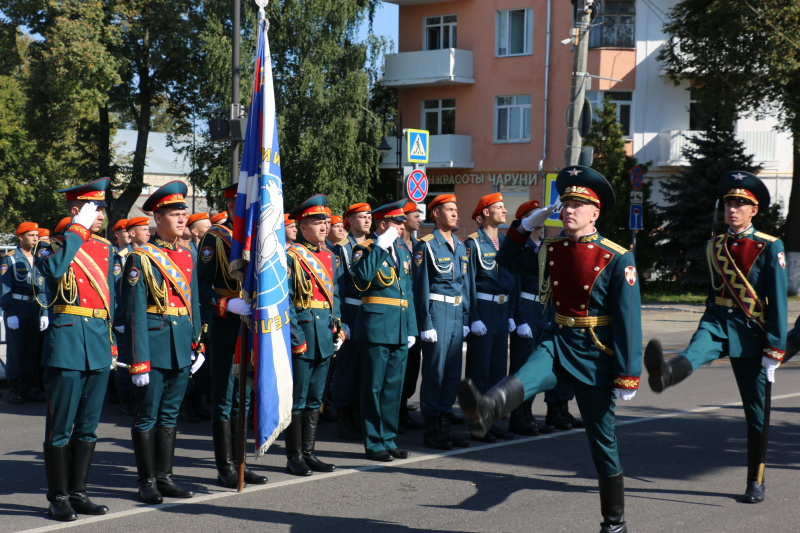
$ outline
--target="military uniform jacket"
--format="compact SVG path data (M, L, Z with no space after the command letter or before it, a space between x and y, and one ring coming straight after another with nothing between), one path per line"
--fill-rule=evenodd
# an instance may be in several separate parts
M519 253L526 264L535 266L527 271L516 274L518 294L515 304L513 317L517 325L528 324L533 330L535 336L539 333L534 326L550 320L552 313L542 313L547 308L539 305L528 297L524 297L522 293L539 298L539 285L538 256L541 246L528 238Z
M306 241L299 235L298 240L287 248L287 265L289 277L289 296L292 303L290 309L292 354L308 359L325 358L332 356L334 352L334 338L340 332L340 308L338 291L335 281L337 275L334 255L328 248L312 244Z
M517 283L513 274L499 265L496 261L497 252L492 241L483 228L479 228L477 232L470 235L465 243L469 260L468 275L469 290L470 298L469 324L483 319L480 314L477 295L478 292L492 295L504 295L509 297L509 308L513 309L516 304L517 295L515 290ZM499 241L501 245L506 238L504 234L498 233ZM509 318L514 317L511 312Z
M109 241L91 233L82 226L73 223L64 233L63 237L55 237L37 253L36 265L46 280L52 306L52 316L43 348L43 365L70 370L89 371L99 370L110 365L112 361L112 351L116 351L111 325L115 306L115 295L113 281L113 247Z
M757 231L752 227L737 235L727 233L719 236L707 243L707 257L711 274L711 284L708 306L698 327L707 330L717 337L728 339L728 356L733 357L755 357L766 356L782 362L785 354L788 318L787 282L784 247L781 240Z
M418 240L414 250L413 291L419 332L434 329L430 313L432 293L452 298L460 298L464 315L463 324L468 325L469 314L468 259L465 245L457 236L453 234L454 251L437 228L432 233Z
M229 299L242 297L242 283L231 277L229 273L229 261L231 248L232 230L232 220L223 225L213 225L204 235L198 247L198 255L197 268L199 295L202 308L209 313L213 321L214 337L221 342L234 343L240 332L241 322L240 316L235 314L227 314L226 309Z
M373 240L368 240L356 246L353 251L353 269L355 286L360 290L362 304L359 308L358 315L352 335L352 339L378 344L395 345L406 344L409 337L418 336L416 316L412 294L412 257L401 238L392 243L396 259L387 251L377 246Z
M123 290L126 335L131 361L129 369L132 374L148 372L152 368L164 370L176 370L190 366L192 350L198 348L200 326L197 279L193 257L190 249L179 244L167 243L155 235L148 243L137 248L127 261L124 273Z
M117 309L122 309L124 305L122 301L122 287L121 283L122 279L122 274L126 260L134 248L132 244L128 244L125 248L119 248L118 246L114 246L114 281L116 301L116 305ZM122 325L122 321L123 313L121 312L115 312L115 326Z
M577 242L567 235L545 240L538 255L540 277L544 279L542 299L555 308L556 315L554 328L542 336L542 341L567 372L580 381L590 386L609 386L626 389L637 389L642 365L641 307L638 277L632 253L596 233L581 238ZM514 272L523 272L537 267L522 260L531 255L518 254L528 236L518 230L519 221L514 221L498 257L498 261Z
M0 258L0 306L5 317L17 316L21 313L16 308L24 301L31 301L38 300L41 305L39 315L44 317L47 313L47 296L45 279L36 266L35 261L35 254L33 266L27 259L21 249L18 247L14 250L10 250L4 257ZM24 296L24 300L19 298ZM46 248L38 248L42 250ZM34 254L38 251L34 250Z
M342 304L342 319L352 331L355 325L356 312L354 312L353 306L344 306L345 302L345 298L350 298L355 300L359 300L361 296L360 292L355 286L353 282L353 275L352 266L354 249L358 244L352 235L349 235L334 245L333 251L335 255L335 272L338 295Z

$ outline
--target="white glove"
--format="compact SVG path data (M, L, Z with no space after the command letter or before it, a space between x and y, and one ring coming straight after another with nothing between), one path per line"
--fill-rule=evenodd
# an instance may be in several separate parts
M516 324L514 320L511 318L509 318L508 321L509 333L514 332L516 328Z
M149 385L149 372L144 372L146 373L134 374L131 377L131 379L133 384L138 387L143 387Z
M425 330L420 333L420 337L423 342L434 343L438 341L437 333L435 329Z
M342 331L345 333L345 340L349 340L351 338L351 334L349 326L346 324L342 323L341 326Z
M193 362L190 369L190 374L195 374L199 368L204 364L205 358L204 354L200 351L196 356L193 351L191 358Z
M388 251L391 246L399 236L396 227L390 226L383 234L377 237L376 241L376 245L381 248Z
M636 393L636 390L614 388L614 394L616 398L624 401L628 401L632 400Z
M226 306L226 311L240 315L246 316L250 316L252 313L252 307L248 304L241 298L233 298L228 300Z
M407 339L407 348L409 348L409 349L415 344L416 340L416 338L412 336L408 336Z
M49 317L47 316L41 316L39 321L39 325L40 331L44 331L48 328L49 324Z
M344 342L344 341L341 337L337 337L337 339L338 340L334 341L334 352L339 351Z
M534 227L543 226L545 221L549 218L558 206L554 204L552 205L534 210L530 215L521 220L521 226L527 231L533 231Z
M530 327L526 322L517 326L516 332L519 337L529 339L533 338L533 333Z
M471 333L477 336L482 336L487 333L487 329L485 325L480 319L476 321L472 322L470 329Z
M464 327L463 325L463 337L465 338L469 335L470 331L470 327L465 325Z
M78 213L73 216L72 221L73 224L79 224L90 231L97 217L97 205L93 202L88 202L82 206Z
M18 330L19 328L19 320L17 316L11 316L6 319L6 324L9 329L14 330Z
M763 356L761 361L762 366L765 370L767 379L769 382L774 383L775 381L775 371L781 363L769 357Z
M124 324L119 326L117 326L114 328L118 333L123 334L124 334L125 328Z

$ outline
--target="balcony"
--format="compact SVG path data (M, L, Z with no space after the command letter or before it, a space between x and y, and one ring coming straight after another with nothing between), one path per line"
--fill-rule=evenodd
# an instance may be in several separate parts
M380 84L388 87L407 88L429 86L471 84L475 83L473 71L473 55L472 51L451 48L446 49L389 54L385 55L385 68L384 77Z
M393 4L400 6L406 6L428 4L432 4L452 1L454 0L384 0L388 3Z
M688 130L671 130L659 132L659 155L658 166L688 166L688 162L683 155L683 150L691 144L691 138L703 132ZM744 143L745 153L752 155L756 164L764 164L769 167L777 164L776 147L776 133L771 131L738 131L735 136Z
M426 168L474 168L474 162L472 158L472 139L470 135L430 135L429 158ZM387 137L386 140L392 149L382 152L381 169L397 169L397 145L398 139L394 137ZM407 147L405 141L403 144L400 165L410 165L407 161Z

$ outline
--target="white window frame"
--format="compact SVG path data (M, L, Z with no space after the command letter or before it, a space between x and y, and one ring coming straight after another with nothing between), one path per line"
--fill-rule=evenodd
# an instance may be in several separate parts
M624 140L632 140L633 136L633 93L630 91L586 91L586 97L589 101L593 109L595 114L601 109L602 103L605 96L609 93L623 93L630 94L631 98L626 100L619 100L611 98L611 102L616 105L617 122L622 126L624 131L626 125L621 122L621 109L624 105L629 108L628 114L629 116L629 124L627 124L628 134L623 133Z
M527 94L521 95L503 95L494 97L494 112L493 133L494 143L529 143L531 140L531 109L532 95ZM521 114L519 124L519 137L512 137L510 129L511 127L511 120L507 117L508 138L502 140L498 134L499 132L501 110L509 109L509 115L513 109L521 109ZM500 98L514 98L514 104L500 104ZM521 97L527 98L529 103L518 103L516 100ZM527 136L525 138L525 125L527 121ZM527 110L527 120L525 118Z
M437 126L436 135L455 134L455 130L451 133L442 133L442 112L445 110L452 110L455 116L456 108L455 98L442 98L438 99L421 100L421 124L427 128L427 113L437 113ZM426 108L425 105L426 102L438 102L438 108L434 109ZM447 107L443 106L443 101L452 99L454 103L452 107ZM431 133L432 136L435 133Z
M451 13L452 14L440 15L434 15L423 17L423 50L427 51L432 50L437 50L451 48L457 48L457 14ZM439 46L433 49L428 39L428 28L437 26L441 29L439 34L440 42L436 44ZM443 29L446 25L450 27L450 38L452 46L444 46L443 40L444 38L444 33ZM437 24L429 24L428 20L437 16L441 21ZM444 19L451 16L456 18L455 22L445 22Z
M502 10L497 11L496 16L495 33L496 37L495 42L495 57L514 57L528 55L532 55L533 51L532 45L533 39L533 18L534 20L533 8L518 8L514 9ZM523 51L518 53L513 53L509 52L509 41L511 34L510 18L508 15L513 12L524 12L524 34ZM505 30L505 38L506 42L502 43L501 33ZM502 51L500 46L504 44ZM506 25L503 31L503 25Z

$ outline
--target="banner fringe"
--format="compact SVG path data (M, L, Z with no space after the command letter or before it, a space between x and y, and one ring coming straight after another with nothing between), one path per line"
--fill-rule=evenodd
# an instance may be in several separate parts
M270 436L260 448L256 451L255 458L258 459L265 455L272 443L276 440L280 433L284 431L290 425L291 421L291 417L288 417L280 423Z

